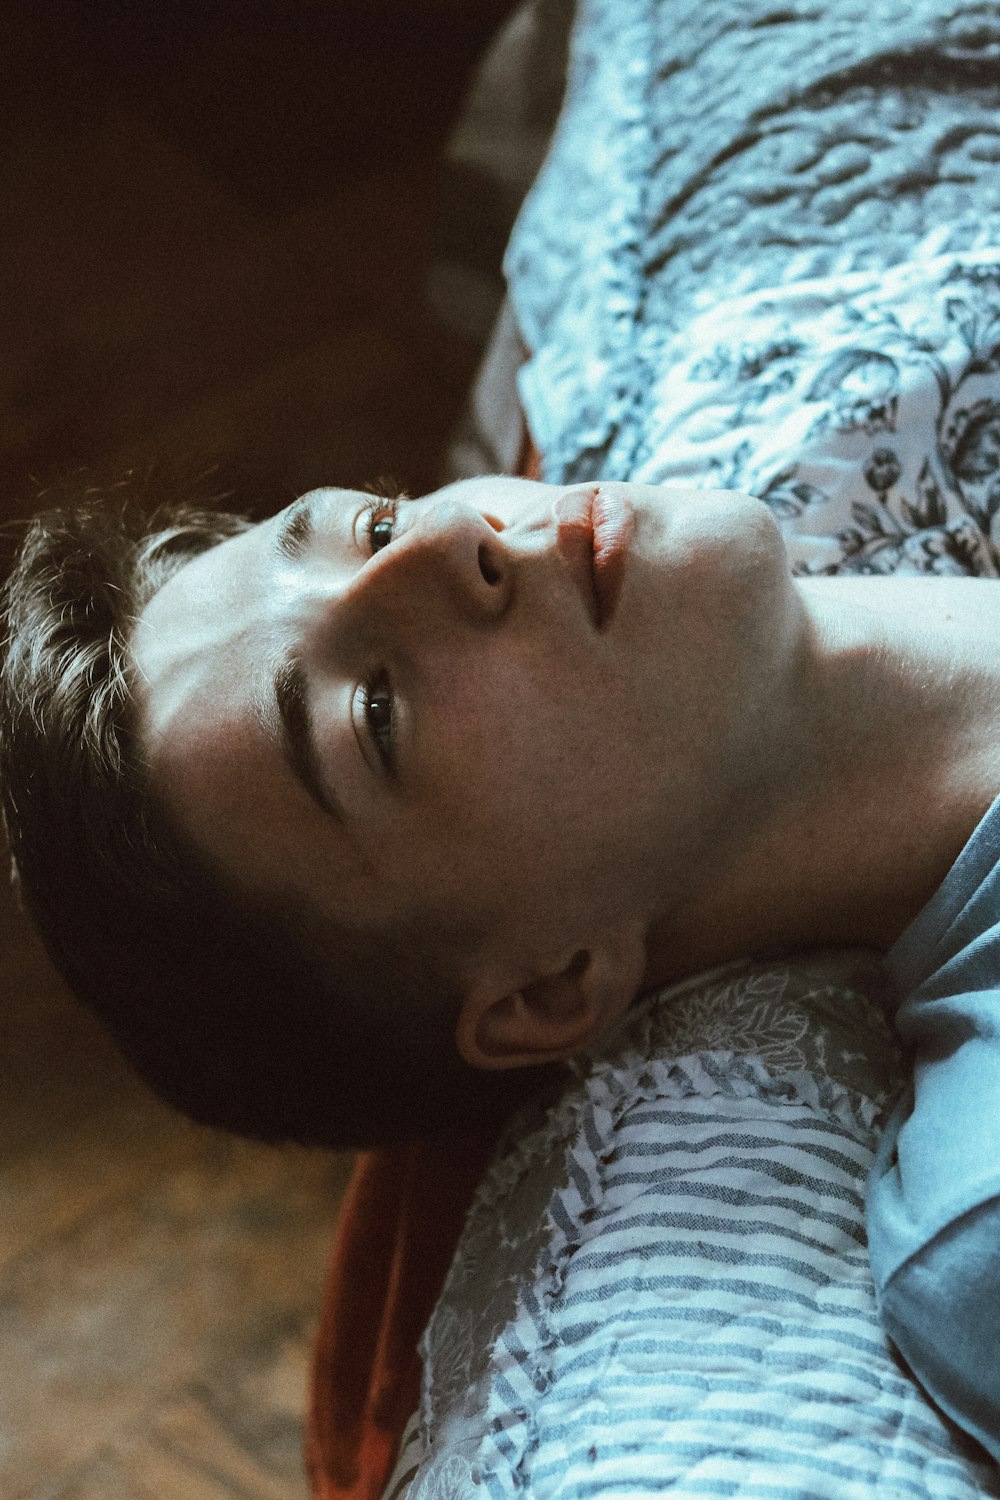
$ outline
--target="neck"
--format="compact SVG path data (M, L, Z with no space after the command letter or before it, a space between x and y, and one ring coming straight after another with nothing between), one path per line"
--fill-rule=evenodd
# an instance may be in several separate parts
M995 663L1000 616L1000 589L985 580L851 578L799 581L802 628L784 714L774 716L782 736L759 755L756 775L737 796L726 834L706 864L707 879L652 929L646 981L650 986L741 955L765 956L819 946L862 946L887 950L938 887L976 824L1000 789L1000 668Z

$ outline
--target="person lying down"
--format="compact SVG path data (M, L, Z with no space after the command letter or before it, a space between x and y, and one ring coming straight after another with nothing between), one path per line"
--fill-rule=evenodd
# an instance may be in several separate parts
M542 1090L556 1112L520 1137L545 1146L580 1199L561 1228L560 1265L627 1197L614 1173L572 1177L577 1138L600 1165L661 1152L660 1193L705 1099L725 1098L731 1125L696 1124L708 1153L788 1127L816 1162L839 1155L843 1178L779 1219L817 1243L786 1269L794 1285L841 1286L809 1257L859 1246L858 1194L890 1087L856 1086L815 1046L804 1064L720 1044L718 1029L671 1033L673 986L700 972L825 948L885 955L909 1081L881 1136L866 1207L871 1283L851 1316L874 1313L935 1405L900 1380L873 1321L878 1366L839 1372L897 1403L861 1446L898 1440L903 1494L935 1474L961 1495L996 1483L940 1410L1000 1459L1000 1229L997 861L1000 857L1000 553L1000 258L995 17L972 8L829 5L822 15L723 3L691 9L636 0L588 0L577 16L566 108L545 168L522 213L507 260L513 309L529 351L520 398L544 459L543 483L486 475L417 497L317 489L265 523L183 511L143 524L96 506L38 518L6 589L2 714L3 807L21 891L56 964L161 1094L198 1119L267 1139L366 1145L504 1117ZM548 1356L571 1340L567 1305L525 1345L530 1288L483 1373L491 1398L526 1371L536 1395L490 1408L472 1459L423 1413L424 1482L442 1487L444 1460L467 1464L461 1484L559 1490L561 1427L542 1462L538 1400L576 1399ZM871 1493L857 1463L780 1481L782 1445L832 1443L829 1414L782 1429L780 1400L744 1424L771 1442L779 1469L693 1476L731 1493ZM738 1258L748 1210L724 1175L707 1192L733 1205L733 1230L687 1216L695 1253ZM575 1452L572 1494L613 1493L624 1454L600 1461L616 1417ZM624 1223L622 1286L660 1245ZM662 1456L648 1428L624 1444L655 1490ZM718 1055L736 1056L735 1081L718 1083ZM701 1452L683 1424L661 1439ZM869 1007L857 1034L878 1050ZM925 1437L944 1468L915 1457ZM810 1175L784 1157L775 1173Z

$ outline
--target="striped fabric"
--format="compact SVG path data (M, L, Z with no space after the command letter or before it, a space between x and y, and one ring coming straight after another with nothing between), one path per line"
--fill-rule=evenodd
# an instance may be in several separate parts
M424 1339L425 1393L386 1494L395 1500L465 1500L474 1495L551 1497L754 1497L758 1500L868 1500L875 1495L947 1500L1000 1493L1000 1473L931 1405L895 1359L879 1326L864 1234L863 1197L886 1090L853 1088L851 1072L881 1044L883 1017L858 991L821 982L816 970L791 988L789 971L754 971L654 998L633 1015L611 1049L586 1061L579 1080L540 1121L520 1126L479 1189L449 1280ZM705 1035L713 1032L723 1003L741 1036L756 1017L758 1052L674 1047L690 1040L700 1002ZM814 996L817 1003L809 1060L789 1040Z

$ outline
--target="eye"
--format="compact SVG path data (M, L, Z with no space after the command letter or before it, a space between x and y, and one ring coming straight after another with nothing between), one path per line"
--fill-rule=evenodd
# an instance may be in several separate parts
M364 527L370 552L375 554L390 544L394 535L398 509L398 499L394 497L373 497L366 505L363 513Z
M394 770L395 758L394 730L395 718L395 704L389 681L385 673L380 673L374 680L361 688L362 705L367 732L383 766L390 771Z

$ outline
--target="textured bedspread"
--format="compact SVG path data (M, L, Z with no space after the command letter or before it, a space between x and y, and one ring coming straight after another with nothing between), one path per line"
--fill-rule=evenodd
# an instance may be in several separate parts
M521 373L521 397L549 479L622 478L743 488L766 499L783 521L797 567L825 570L1000 572L995 525L1000 489L1000 12L976 0L826 0L823 4L733 0L697 6L653 0L584 0L575 32L567 101L547 163L521 214L507 257L511 295L531 359Z
M880 1113L900 1077L879 1000L881 971L862 955L840 954L781 968L733 969L654 996L629 1013L620 1033L578 1064L579 1078L542 1120L517 1123L477 1194L445 1288L423 1341L425 1397L404 1444L386 1500L452 1500L673 1495L758 1500L867 1500L876 1495L925 1500L963 1500L1000 1493L1000 1475L975 1444L957 1432L899 1367L876 1315L864 1228L864 1194Z

